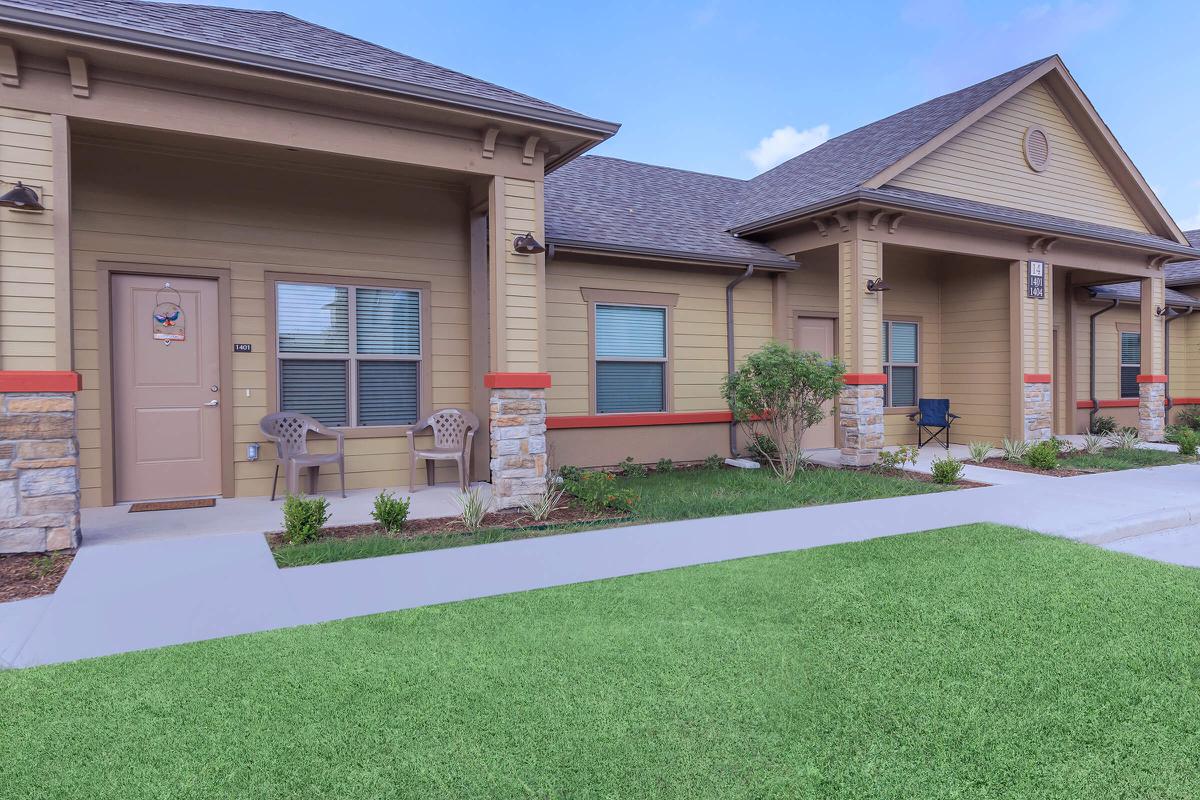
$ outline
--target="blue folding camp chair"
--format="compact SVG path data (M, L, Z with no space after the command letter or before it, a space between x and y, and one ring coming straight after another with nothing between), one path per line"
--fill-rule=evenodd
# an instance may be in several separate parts
M918 448L930 443L937 443L939 435L947 451L949 448L949 436L952 423L961 417L950 412L950 399L934 399L920 398L918 402L918 412L907 415L908 419L916 423L918 430Z

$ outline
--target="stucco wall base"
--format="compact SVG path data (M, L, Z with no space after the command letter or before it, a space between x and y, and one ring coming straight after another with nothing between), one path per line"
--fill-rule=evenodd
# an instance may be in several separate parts
M714 454L725 457L729 454L728 423L694 424L566 429L551 430L549 434L550 459L553 467L568 465L584 467L601 467L615 465L630 456L639 463L652 464L662 458L669 458L678 463L695 462Z
M40 552L77 547L80 536L80 507L78 453L76 438L76 403L74 393L0 393L0 553Z

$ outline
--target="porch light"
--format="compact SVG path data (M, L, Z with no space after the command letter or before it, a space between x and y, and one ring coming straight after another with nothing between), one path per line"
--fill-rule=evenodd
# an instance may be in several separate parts
M0 207L29 211L41 211L46 210L36 191L18 181L12 189L0 196Z
M868 279L866 286L867 292L872 293L887 291L891 288L882 278L877 279Z
M534 255L546 252L545 246L538 242L530 231L525 234L516 236L513 242L513 249L515 253L525 255Z

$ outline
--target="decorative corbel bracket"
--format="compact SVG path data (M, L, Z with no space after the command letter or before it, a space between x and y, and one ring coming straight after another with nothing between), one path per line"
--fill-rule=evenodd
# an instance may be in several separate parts
M1048 254L1053 247L1058 242L1058 237L1044 236L1031 237L1028 248L1031 253L1036 250L1040 250L1044 254Z
M484 132L482 142L482 156L489 159L493 158L495 153L496 141L501 129L497 127L490 127Z
M67 53L67 59L73 96L83 98L90 98L90 83L87 63L83 56L75 53Z
M0 86L19 87L20 83L20 76L17 51L14 45L8 41L0 41Z
M881 209L873 212L868 225L869 230L875 230L882 220L888 213L887 211Z
M848 232L850 228L850 215L846 212L838 211L833 213L833 217L836 221L839 227L842 232Z
M894 235L899 228L901 222L905 216L903 213L896 213L891 218L889 222L888 233Z
M817 217L812 219L812 221L819 231L820 235L823 237L828 237L828 227L822 218Z
M536 154L536 150L540 137L536 135L531 135L526 138L522 156L522 163L525 165L532 165Z
M1168 255L1163 255L1152 255L1147 257L1147 263L1150 268L1158 270L1162 269L1167 261L1172 257Z

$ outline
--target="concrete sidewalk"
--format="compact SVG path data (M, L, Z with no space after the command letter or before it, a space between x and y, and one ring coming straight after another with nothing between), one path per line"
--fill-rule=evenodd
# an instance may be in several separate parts
M715 518L644 525L518 541L278 570L261 534L233 534L82 547L57 593L48 599L0 606L0 656L11 666L31 666L400 609L983 521L1014 525L1083 541L1102 543L1149 532L1200 525L1200 465L1183 465L923 495Z

